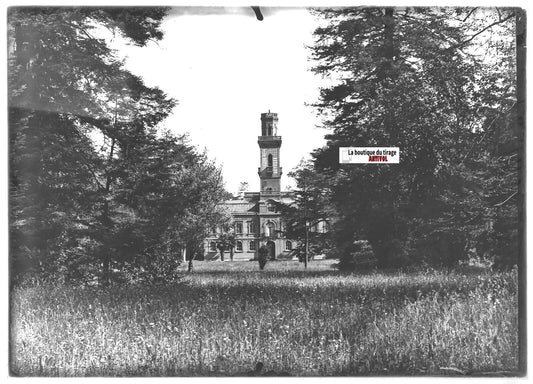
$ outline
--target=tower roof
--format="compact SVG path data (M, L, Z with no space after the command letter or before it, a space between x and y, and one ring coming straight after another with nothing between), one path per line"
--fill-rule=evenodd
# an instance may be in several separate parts
M261 114L261 118L262 120L267 119L278 119L278 114L273 112L270 112L270 109L268 112L264 113Z

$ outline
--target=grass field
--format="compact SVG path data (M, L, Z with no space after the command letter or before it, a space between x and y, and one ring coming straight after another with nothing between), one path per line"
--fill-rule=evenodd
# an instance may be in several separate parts
M307 272L299 262L270 262L262 272L254 262L196 262L194 275L185 274L180 283L168 286L124 287L104 289L43 286L16 288L11 292L11 372L16 375L59 376L83 376L246 375L259 361L270 374L311 375L445 375L468 374L477 375L518 370L518 312L516 271L497 273L472 269L452 272L344 274L332 269L330 261L311 262Z

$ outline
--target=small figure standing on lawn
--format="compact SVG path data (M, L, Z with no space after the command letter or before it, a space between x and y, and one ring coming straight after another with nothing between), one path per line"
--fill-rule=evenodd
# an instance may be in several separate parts
M267 246L266 245L262 245L259 249L258 252L259 256L258 258L260 270L263 270L268 260L269 250Z

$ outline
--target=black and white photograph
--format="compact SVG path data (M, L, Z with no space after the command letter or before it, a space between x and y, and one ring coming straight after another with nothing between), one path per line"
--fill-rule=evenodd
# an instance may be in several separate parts
M13 5L5 7L7 52L7 156L8 272L7 377L219 377L323 377L380 378L397 377L523 379L527 376L526 257L526 9L510 4L497 6L328 5L170 5L121 3L114 5Z

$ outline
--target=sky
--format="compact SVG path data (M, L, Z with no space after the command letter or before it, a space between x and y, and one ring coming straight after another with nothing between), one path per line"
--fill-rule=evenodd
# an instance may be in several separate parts
M118 40L111 43L126 60L126 68L143 78L147 86L157 86L179 102L172 114L162 125L177 134L188 133L191 143L201 150L207 149L207 156L222 167L227 190L235 194L241 182L249 182L249 191L258 191L259 148L256 139L260 132L260 114L269 111L279 113L278 133L283 139L280 157L283 169L282 190L295 183L286 174L314 149L324 145L326 130L319 128L320 120L314 108L307 105L318 99L320 85L327 81L311 72L310 50L305 47L313 44L312 34L318 23L316 18L303 8L262 8L264 20L258 21L250 7L231 8L215 7L174 8L163 22L164 40L142 47L135 47Z

